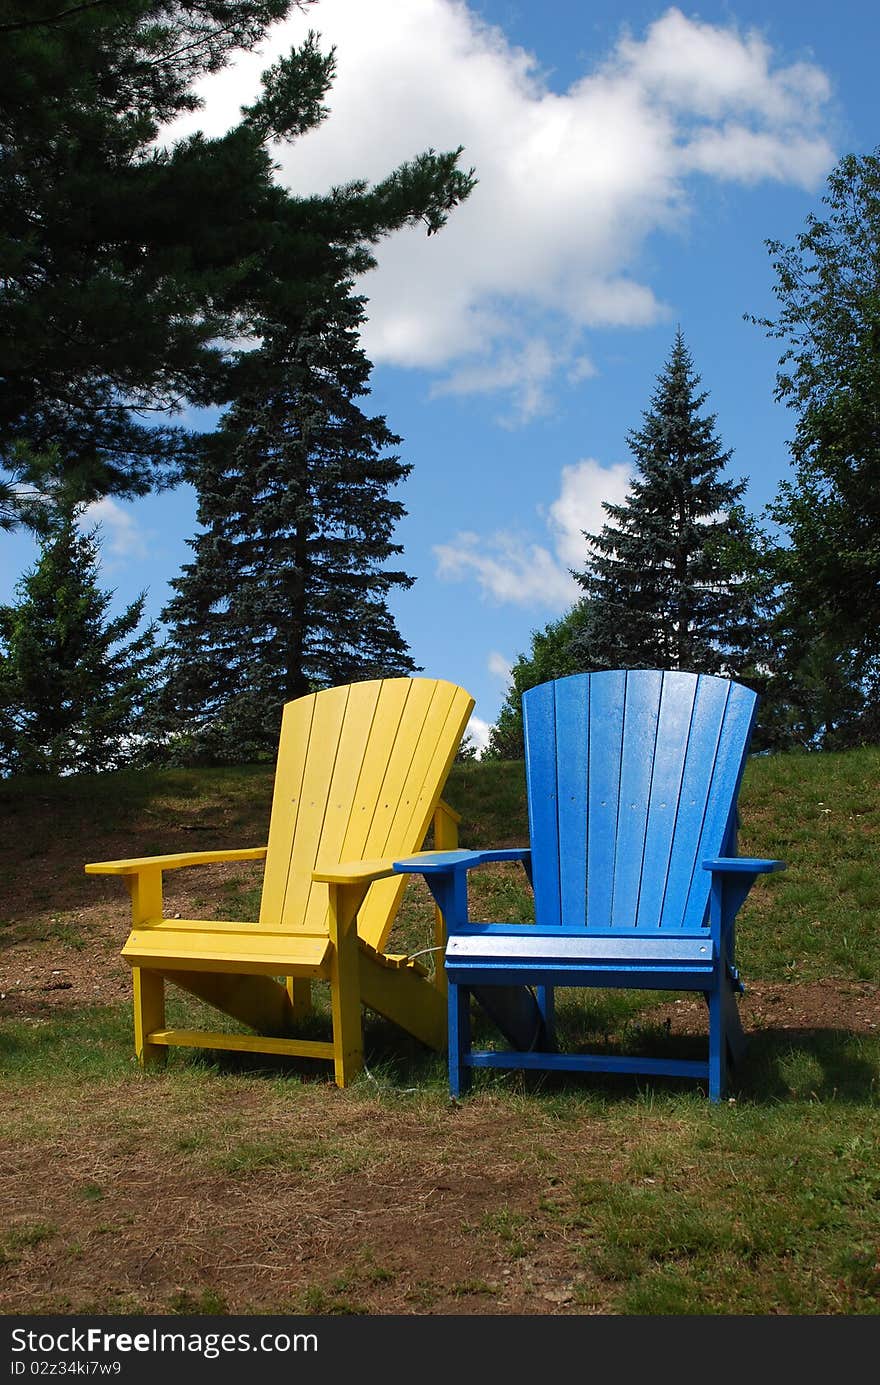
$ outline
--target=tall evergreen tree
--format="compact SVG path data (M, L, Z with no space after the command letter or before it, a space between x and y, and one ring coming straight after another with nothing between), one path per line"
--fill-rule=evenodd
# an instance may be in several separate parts
M572 651L582 668L642 667L753 674L761 656L764 625L761 603L768 595L755 555L757 535L740 502L747 483L723 478L731 453L723 451L715 430L716 416L700 414L708 395L698 391L699 379L680 330L658 381L642 426L627 436L637 472L623 504L603 506L609 518L599 535L588 535L589 557L587 569L576 576L587 597L587 619L573 640Z
M360 273L373 263L372 248L389 230L422 221L435 232L474 180L457 166L459 153L422 153L374 185L358 181L320 196L298 197L277 183L271 145L294 139L320 122L334 70L334 55L321 53L315 34L267 70L260 95L229 131L213 139L197 134L163 146L161 133L177 116L199 108L196 81L262 40L270 24L313 0L207 0L188 6L172 0L99 0L75 5L58 0L0 0L0 451L0 522L11 525L18 516L19 479L38 485L75 474L79 494L138 494L178 476L192 456L193 437L172 422L180 403L226 404L237 395L235 343L258 337L253 312L269 293L292 308L325 272L331 250L339 272Z
M99 544L97 532L80 533L76 508L54 515L44 528L37 561L17 586L18 603L0 608L0 773L53 773L104 770L121 766L137 755L147 706L158 679L160 655L155 642L156 625L142 627L144 595L116 617L108 615L113 593L101 590L98 582Z
M265 322L266 345L250 357L247 383L192 477L199 494L198 519L203 531L190 541L195 558L172 584L176 593L162 617L170 624L171 677L164 694L165 724L179 755L239 760L274 752L283 702L317 688L366 678L410 673L415 668L387 604L390 593L411 586L412 578L385 565L402 550L391 537L404 508L387 493L411 471L387 450L401 443L381 417L366 417L356 401L367 393L371 366L358 342L364 304L343 281L324 293L293 337L287 324Z

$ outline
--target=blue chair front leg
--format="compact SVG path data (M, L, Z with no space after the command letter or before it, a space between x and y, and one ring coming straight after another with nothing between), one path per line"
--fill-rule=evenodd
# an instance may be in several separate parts
M543 1021L544 1032L543 1037L543 1045L546 1050L556 1050L555 1002L555 991L552 985L540 985L535 988L538 1005Z
M732 857L703 862L703 868L712 871L710 899L710 924L716 959L716 974L712 990L706 994L709 1011L709 1096L712 1101L722 1100L727 1088L728 1060L738 1061L745 1051L746 1041L739 1016L735 995L736 974L733 968L733 950L735 919L757 875L775 872L785 868L784 863L776 860Z
M471 1049L470 992L468 987L449 981L448 986L448 1066L450 1094L454 1099L462 1095L470 1088L472 1069L466 1061Z

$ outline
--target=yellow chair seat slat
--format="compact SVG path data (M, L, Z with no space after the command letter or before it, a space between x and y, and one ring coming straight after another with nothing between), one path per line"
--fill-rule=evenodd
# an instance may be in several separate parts
M133 930L121 953L129 965L159 969L241 972L273 976L300 975L318 979L329 975L329 956L331 949L329 939L264 933L256 927L244 934L211 931L210 926L205 931L146 928Z

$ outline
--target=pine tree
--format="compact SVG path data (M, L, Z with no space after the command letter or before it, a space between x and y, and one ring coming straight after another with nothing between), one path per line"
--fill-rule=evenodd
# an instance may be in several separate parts
M266 346L251 355L246 388L224 418L215 439L192 477L199 494L198 521L203 530L190 542L195 558L171 584L176 593L162 616L169 623L172 674L164 694L165 724L178 758L248 759L274 753L283 702L314 689L367 678L409 673L415 668L389 609L388 596L413 582L404 572L388 569L385 562L402 551L391 539L404 508L387 493L411 471L386 450L401 443L381 417L367 417L355 401L367 393L371 366L357 340L364 307L346 282L337 285L331 311L329 294L306 315L296 335L268 322Z
M757 532L740 504L746 482L724 479L722 474L732 454L723 451L715 430L716 417L699 413L709 395L700 391L692 359L679 330L641 426L626 439L636 463L636 474L624 503L604 506L609 518L599 535L586 535L590 552L587 570L575 575L587 595L588 616L571 649L581 668L648 667L754 675L762 654L763 606L771 597L757 558Z
M17 584L18 604L0 607L0 773L60 773L114 769L137 757L147 703L157 681L160 657L153 623L139 630L143 618L144 594L117 616L108 616L113 595L98 586L99 541L96 529L86 535L78 528L79 511L74 508L53 516L43 531L37 563Z
M321 122L335 67L335 55L321 53L315 34L264 72L262 92L231 129L214 139L200 133L163 144L169 123L200 106L196 83L260 42L271 24L314 0L208 0L189 6L174 0L102 0L70 5L54 0L5 0L0 7L0 448L0 524L18 523L19 476L39 488L73 477L80 495L139 494L179 476L192 459L195 440L173 420L183 403L226 405L237 396L237 342L258 340L253 308L272 292L280 301L311 293L332 248L339 272L358 274L373 265L373 247L388 231L422 222L432 234L473 185L473 177L457 167L460 151L424 152L371 186L359 179L320 196L296 196L276 182L273 145L293 140Z

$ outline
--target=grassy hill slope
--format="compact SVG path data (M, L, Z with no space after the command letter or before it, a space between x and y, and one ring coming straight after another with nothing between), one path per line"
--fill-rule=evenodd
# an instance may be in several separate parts
M175 1051L163 1072L142 1074L132 1060L130 978L118 952L127 932L128 898L120 881L83 875L85 860L265 842L272 783L268 766L0 782L0 1313L55 1313L856 1314L880 1312L880 1182L875 1155L880 1131L880 898L880 750L835 755L757 757L750 762L740 802L743 852L785 858L789 871L757 885L742 912L738 953L747 989L740 1006L751 1043L728 1103L711 1107L695 1083L484 1073L461 1105L448 1100L443 1062L373 1016L366 1022L367 1071L344 1093L331 1086L327 1066ZM579 992L561 995L560 1022L569 1042L623 1047L702 1046L706 1009L698 999ZM524 843L528 835L520 764L456 765L445 795L463 815L461 842L474 846ZM192 917L255 917L261 868L236 864L171 874L165 911ZM473 917L527 920L531 901L519 867L499 864L473 875ZM396 927L403 947L431 942L432 902L415 881ZM171 1023L190 1022L186 999L169 1004Z

